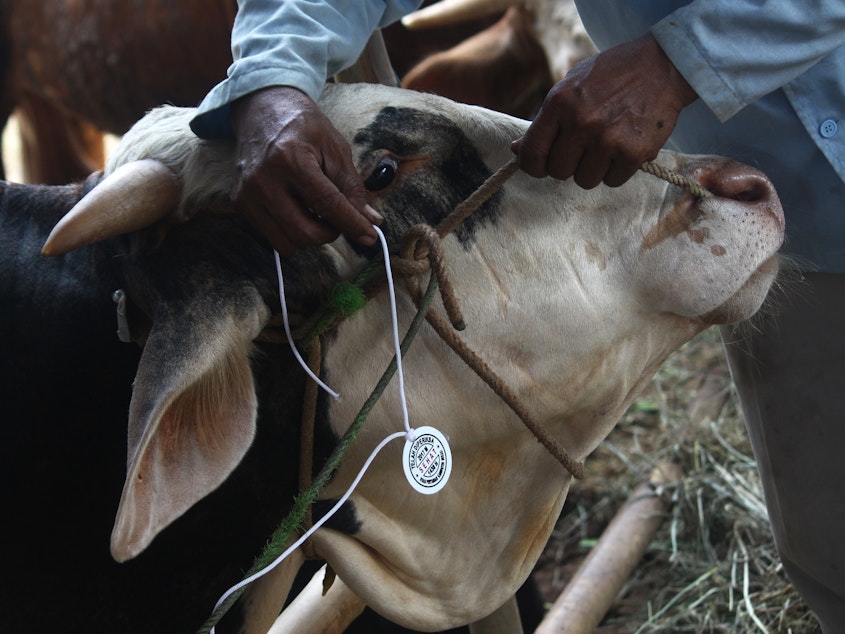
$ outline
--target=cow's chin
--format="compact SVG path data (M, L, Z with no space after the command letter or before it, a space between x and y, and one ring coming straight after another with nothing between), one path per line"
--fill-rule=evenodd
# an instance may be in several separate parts
M709 325L717 325L733 323L749 319L760 309L778 273L778 255L773 255L768 259L756 270L733 296L720 306L700 318Z

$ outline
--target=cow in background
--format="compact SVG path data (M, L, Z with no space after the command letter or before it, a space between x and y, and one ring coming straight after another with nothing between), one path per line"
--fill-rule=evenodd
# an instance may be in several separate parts
M535 34L533 14L524 7L511 7L500 20L488 28L445 51L433 54L412 67L402 78L401 85L405 88L442 95L463 103L479 105L524 118L532 118L553 84L552 76L546 54Z
M102 167L103 153L102 133L122 134L151 108L166 103L195 106L209 88L224 78L231 59L229 38L236 7L235 0L181 0L177 3L155 0L38 0L0 0L0 48L4 52L0 77L0 121L3 125L16 107L21 124L27 181L60 184L77 180Z
M157 0L0 0L0 127L15 110L21 130L24 181L60 185L82 178L103 166L104 157L103 133L121 135L150 108L166 103L194 107L225 74L230 61L229 39L236 8L235 0L183 0L174 3ZM552 81L532 21L522 14L501 20L502 9L454 24L413 32L398 23L383 31L392 64L400 78L433 54L459 46L434 66L415 68L412 87L527 118ZM473 43L459 44L473 36Z
M38 254L50 229L68 209L104 190L88 184L53 188L4 185L0 189L0 342L0 399L7 423L0 461L6 471L0 501L5 511L0 623L1 631L190 632L202 622L221 593L239 579L289 506L298 485L301 398L306 379L288 350L261 336L280 304L271 248L235 213L226 213L233 169L231 144L201 142L188 130L191 109L155 110L126 136L107 168L110 178L153 164L159 176L140 179L141 191L120 191L124 200L146 201L173 191L157 208L169 213L164 223L45 259ZM643 173L622 187L582 190L572 183L517 175L441 244L467 324L462 340L486 359L538 420L577 460L593 451L668 354L710 324L746 319L759 308L777 271L776 252L783 237L783 216L773 188L761 173L727 160L663 153L658 162L705 185L713 194L702 200ZM491 391L426 327L404 358L412 426L434 425L450 439L454 464L448 486L434 496L419 496L403 481L398 445L387 445L338 515L312 537L312 545L352 592L385 617L409 627L434 631L477 620L499 608L530 573L563 505L571 477ZM509 143L524 132L529 122L425 94L373 85L335 85L327 89L319 104L348 140L391 245L415 223L436 224L512 156ZM387 299L383 292L324 338L323 377L343 398L317 400L315 462L319 467L393 356ZM374 252L342 240L300 251L283 262L289 306L306 315L316 310L334 285L355 275ZM329 486L316 513L342 494L377 442L402 427L397 391L387 389ZM302 556L297 550L274 575L259 582L218 632L247 621L254 632L270 627ZM120 332L140 348L117 341L113 292L120 287L126 302ZM399 324L408 324L414 305L400 288ZM77 245L99 234L99 220L70 236Z
M479 20L489 19L504 10L511 14L517 8L524 14L520 21L511 17L512 24L509 29L499 28L513 39L532 37L533 45L545 52L544 68L548 68L553 83L563 78L571 67L580 61L598 52L583 26L573 0L441 0L433 4L424 5L421 9L403 18L402 25L412 33L446 29L457 29ZM449 59L458 67L472 62L471 56L466 54L473 49L459 46L440 55L443 60ZM523 69L537 68L526 63ZM476 52L483 49L479 46L475 46ZM520 52L518 48L513 55L518 56ZM523 53L523 59L529 60L528 56Z

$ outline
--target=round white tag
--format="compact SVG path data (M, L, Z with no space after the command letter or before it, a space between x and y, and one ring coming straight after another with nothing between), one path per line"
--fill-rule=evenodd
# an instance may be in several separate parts
M416 436L413 442L406 440L403 452L403 467L406 478L415 490L424 494L433 494L441 490L445 485L450 477L452 466L452 457L448 442L443 434L435 428L428 426L424 426L416 429Z

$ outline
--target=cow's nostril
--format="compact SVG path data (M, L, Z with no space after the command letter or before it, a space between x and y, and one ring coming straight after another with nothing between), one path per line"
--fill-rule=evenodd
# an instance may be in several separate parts
M783 210L775 187L765 174L749 166L730 160L719 160L704 164L700 163L687 174L711 192L714 198L723 200L721 202L736 201L733 205L728 205L723 208L754 213L762 213L775 222L781 232L784 225ZM722 207L717 200L716 207Z
M735 162L728 162L721 165L716 169L698 171L697 180L709 191L716 196L735 200L746 203L767 203L776 197L775 188L765 175L750 167Z
M771 198L772 190L771 184L766 178L755 175L749 175L747 176L727 179L727 182L723 182L721 187L711 188L711 192L722 197L729 198L743 202L751 203L764 202Z

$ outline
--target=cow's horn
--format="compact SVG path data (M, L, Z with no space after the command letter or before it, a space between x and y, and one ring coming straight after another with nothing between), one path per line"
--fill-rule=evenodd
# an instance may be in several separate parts
M89 244L132 231L148 227L175 210L181 196L181 182L169 168L159 161L151 159L143 159L122 165L104 179L85 196L56 224L42 248L42 256L57 256Z
M421 29L456 24L496 13L512 6L524 4L524 0L440 0L440 1L405 16L402 20L403 25L410 29Z

